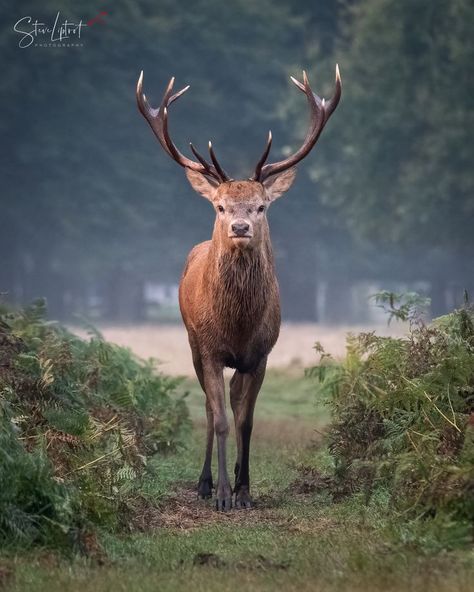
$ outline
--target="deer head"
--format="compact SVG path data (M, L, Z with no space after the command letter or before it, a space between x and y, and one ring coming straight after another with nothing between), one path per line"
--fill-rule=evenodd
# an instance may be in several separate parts
M247 180L235 180L229 177L216 158L211 142L209 142L210 162L203 157L190 142L190 148L196 160L192 160L181 153L170 137L168 127L168 111L171 104L189 89L189 85L173 95L174 78L171 78L158 109L151 108L143 91L143 70L138 80L136 93L139 110L148 122L164 150L169 156L184 168L188 179L193 188L212 203L216 212L216 221L213 236L228 247L247 248L258 245L267 234L268 229L266 214L269 204L289 189L295 177L297 164L312 150L329 118L338 105L341 95L341 81L338 66L336 66L335 92L330 100L326 101L312 91L306 73L303 71L303 83L291 77L296 87L305 94L310 108L310 123L304 142L298 150L284 160L266 164L272 144L272 135L269 131L266 146L252 176Z

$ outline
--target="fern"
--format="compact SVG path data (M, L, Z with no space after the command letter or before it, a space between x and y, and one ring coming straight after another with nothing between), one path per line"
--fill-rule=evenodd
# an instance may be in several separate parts
M474 310L467 306L427 325L412 312L416 297L408 298L401 306L386 293L379 300L393 309L401 310L400 316L411 320L409 335L404 338L378 337L371 333L348 337L346 361L339 365L324 354L320 363L311 373L320 377L322 395L331 407L333 419L328 434L328 446L334 460L336 489L347 493L362 490L371 495L382 489L391 493L391 506L407 520L416 519L421 515L434 517L452 533L457 532L452 524L463 525L474 522L474 381ZM466 535L465 526L458 528Z
M38 301L26 309L16 312L6 311L0 318L0 467L0 541L19 541L23 544L65 542L75 537L66 535L96 525L112 529L124 524L120 514L130 496L136 495L147 474L147 459L157 453L181 445L189 428L188 413L182 397L176 395L178 381L161 375L152 362L141 362L128 350L106 342L96 331L88 341L77 338L60 325L46 321L45 301Z

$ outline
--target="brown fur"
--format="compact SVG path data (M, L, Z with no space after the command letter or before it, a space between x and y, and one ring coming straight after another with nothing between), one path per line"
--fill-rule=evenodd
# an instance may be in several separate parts
M236 427L238 454L235 471L236 477L235 492L237 506L248 507L251 503L249 492L249 448L255 402L264 377L267 357L277 340L280 326L280 302L266 212L269 203L288 188L294 177L294 171L287 171L272 181L268 187L253 181L233 181L220 184L217 188L208 182L204 176L192 171L187 171L188 178L195 189L211 201L216 210L216 219L212 239L196 246L190 253L180 284L179 296L181 313L188 333L196 373L206 396L206 406L208 422L206 456L199 484L199 494L203 497L210 497L212 489L211 462L214 432L218 443L219 472L216 495L218 509L230 509L232 493L226 469L225 445L228 429L224 397L223 367L236 368L230 387L230 396ZM233 230L235 222L248 226L247 237L236 236Z
M238 249L222 251L212 240L199 244L191 251L180 285L180 306L183 318L192 343L199 351L199 355L219 360L224 366L238 368L242 373L254 370L263 356L267 355L277 340L280 323L280 313L278 287L274 272L273 256L270 242L267 236L262 248L245 251ZM245 367L239 368L238 361Z

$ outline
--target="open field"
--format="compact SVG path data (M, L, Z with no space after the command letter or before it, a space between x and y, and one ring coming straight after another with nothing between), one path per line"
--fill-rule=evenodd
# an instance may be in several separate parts
M313 348L316 341L321 342L325 349L335 357L343 357L345 352L345 339L347 332L375 331L380 335L399 335L404 333L403 325L398 324L371 326L326 326L315 324L306 324L284 323L281 328L279 339L269 358L269 368L285 368L289 366L305 367L313 365L316 360ZM99 328L105 338L110 341L130 348L139 356L145 359L151 357L160 360L162 369L165 373L177 375L195 376L185 329L182 324L168 325L148 325L114 326L104 326ZM85 330L77 328L73 330L80 335L86 335Z

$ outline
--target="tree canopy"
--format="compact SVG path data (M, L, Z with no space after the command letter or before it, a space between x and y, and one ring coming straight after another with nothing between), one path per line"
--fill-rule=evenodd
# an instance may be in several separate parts
M2 11L0 38L4 69L0 83L1 131L6 154L1 162L0 248L5 260L0 268L0 288L19 301L46 294L54 314L65 315L85 307L84 302L97 291L105 295L110 318L118 314L114 296L139 290L143 281L177 282L189 248L210 236L213 211L188 187L181 169L169 160L136 110L134 90L140 70L145 70L144 89L151 103L157 105L172 74L178 88L191 83L191 90L174 106L170 117L173 136L183 152L191 139L201 150L211 137L222 164L236 176L247 177L261 152L269 127L274 135L273 157L278 158L298 144L305 133L306 109L303 98L289 85L288 76L307 68L314 91L329 96L335 63L341 64L344 98L311 156L301 166L294 190L271 210L270 217L285 308L292 318L313 318L317 280L356 277L457 281L472 281L473 208L471 146L473 82L468 70L474 54L470 34L474 20L474 6L467 0L427 4L421 0L354 0L347 2L292 3L281 0L238 0L227 4L213 0L199 0L186 7L170 0L117 0L103 20L85 30L83 48L35 47L21 49L12 25L24 15L51 23L58 10L58 3L29 1ZM98 12L97 3L62 1L60 11L71 20L91 20Z

